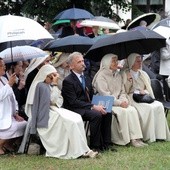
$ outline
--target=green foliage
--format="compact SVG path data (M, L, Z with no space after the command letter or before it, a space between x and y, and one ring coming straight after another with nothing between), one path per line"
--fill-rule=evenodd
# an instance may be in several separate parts
M51 22L56 15L60 12L64 10L69 8L74 7L85 9L91 12L95 15L100 15L116 19L116 20L120 20L119 16L117 16L116 11L113 11L112 6L112 5L117 4L118 11L121 7L125 12L127 11L131 8L131 4L126 0L14 0L4 0L2 3L0 0L0 15L4 15L9 13L12 14L17 15L21 15L23 14L27 16L32 18L37 17L38 21L42 21L42 22L46 21L50 21Z

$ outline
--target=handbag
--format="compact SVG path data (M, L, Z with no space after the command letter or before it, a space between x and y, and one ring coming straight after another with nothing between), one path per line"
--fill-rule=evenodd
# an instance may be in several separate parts
M139 94L133 93L133 100L138 103L153 103L154 101L154 99L148 94Z

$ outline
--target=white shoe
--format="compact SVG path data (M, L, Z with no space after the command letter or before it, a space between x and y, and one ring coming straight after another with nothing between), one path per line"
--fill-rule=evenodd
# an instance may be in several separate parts
M139 143L144 146L148 146L148 144L143 142L143 141L139 139L138 142Z
M137 140L133 139L132 141L131 139L131 145L135 147L144 147L144 145L141 145Z
M82 157L87 158L96 158L99 153L96 151L90 150L83 155L82 156Z

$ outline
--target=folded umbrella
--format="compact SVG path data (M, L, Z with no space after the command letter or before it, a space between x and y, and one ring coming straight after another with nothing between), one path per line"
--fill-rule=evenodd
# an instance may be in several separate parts
M130 54L135 52L141 54L147 54L154 51L166 46L166 40L164 37L157 33L151 30L132 30L130 31L117 33L112 36L100 39L93 44L93 45L88 51L85 56L85 58L88 58L95 61L100 61L104 55L110 53L117 54L120 60L125 58Z

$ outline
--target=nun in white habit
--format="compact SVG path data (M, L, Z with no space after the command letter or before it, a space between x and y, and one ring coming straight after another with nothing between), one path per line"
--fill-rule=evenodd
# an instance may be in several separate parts
M154 102L149 104L147 103L138 103L133 100L133 93L144 94L148 94L152 97L154 98L154 95L151 86L151 84L149 76L142 69L141 71L142 65L142 59L140 55L136 53L133 53L128 56L126 65L130 68L125 70L123 74L123 78L125 89L127 93L129 96L131 103L137 110L139 115L143 136L144 141L154 142L157 140L170 140L170 135L168 126L164 111L164 108L161 102L155 100Z
M41 67L32 84L29 91L27 100L26 105L26 112L31 110L31 114L32 118L31 123L31 133L35 135L36 131L37 131L44 147L46 150L46 156L50 157L54 157L62 159L73 159L77 158L81 156L90 157L95 157L98 153L93 151L89 149L85 135L84 124L80 115L66 109L62 108L63 99L61 95L61 91L58 89L57 85L58 75L55 68L51 65L47 64Z
M127 98L126 97L121 74L118 70L118 56L113 54L107 54L102 58L100 68L98 72L96 74L94 78L92 83L95 90L99 95L113 96L114 98L114 104L112 108L113 113L117 116L115 117L113 114L112 121L111 133L112 137L112 142L119 145L125 145L129 143L131 143L132 146L137 147L142 147L148 144L143 143L141 139L143 138L137 111L134 107L130 106Z

